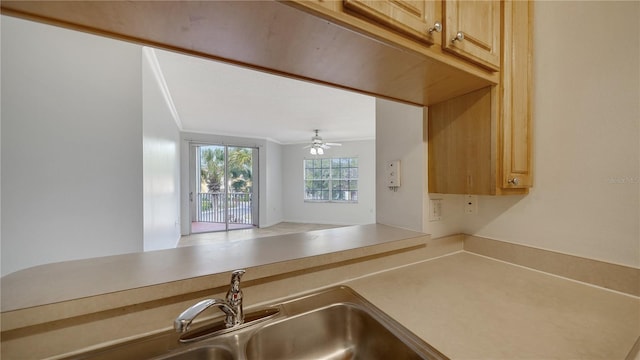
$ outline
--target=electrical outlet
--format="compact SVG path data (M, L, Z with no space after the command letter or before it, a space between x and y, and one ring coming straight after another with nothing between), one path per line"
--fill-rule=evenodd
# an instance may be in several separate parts
M429 221L440 221L442 218L442 208L443 200L441 199L430 199L429 202Z
M476 195L465 195L464 197L465 203L464 207L465 211L465 214L474 215L478 213L478 200Z

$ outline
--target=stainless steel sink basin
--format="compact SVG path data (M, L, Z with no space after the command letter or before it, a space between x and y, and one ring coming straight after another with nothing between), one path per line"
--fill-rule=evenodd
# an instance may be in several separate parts
M400 336L387 328L367 311L357 305L347 304L338 304L268 325L256 332L247 343L246 354L248 359L262 360L283 359L422 359L417 349L418 343L403 342L407 336Z
M232 360L237 359L232 352L224 348L213 346L203 346L186 351L182 351L164 358L164 359L179 360L208 360L212 359L219 360Z
M218 359L222 360L357 359L448 359L444 355L416 336L352 290L346 287L336 287L281 302L270 307L279 309L277 315L263 309L252 312L249 308L246 314L272 314L267 318L254 317L253 321L236 330L215 332L207 337L202 337L203 330L197 330L201 340L185 343L179 342L179 335L169 332L84 354L76 359L147 359L164 360L203 360ZM207 327L216 330L216 323Z

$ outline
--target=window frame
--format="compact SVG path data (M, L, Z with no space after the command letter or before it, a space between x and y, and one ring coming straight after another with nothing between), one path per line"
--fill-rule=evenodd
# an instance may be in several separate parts
M303 160L302 168L303 174L303 201L311 203L329 203L352 204L357 204L360 191L359 186L360 164L359 157L355 156L338 156L336 157L316 157L310 158L306 156ZM328 181L327 191L328 193L328 199L307 199L307 180L314 181ZM334 187L334 181L355 181L356 185L354 190L350 189L343 190L339 189L336 191L347 191L351 192L355 191L356 199L343 200L339 199L333 199ZM341 160L346 159L351 164L355 160L357 165L355 166L338 167L337 169L341 169L345 168L350 169L356 169L357 177L345 177L334 178L333 174L335 169L333 165L334 161L337 160L343 161ZM307 169L320 170L328 169L328 178L324 179L307 179ZM307 168L307 161L317 161L328 160L329 168L315 167Z

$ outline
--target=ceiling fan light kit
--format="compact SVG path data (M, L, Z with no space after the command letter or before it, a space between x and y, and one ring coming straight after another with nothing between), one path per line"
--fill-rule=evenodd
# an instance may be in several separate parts
M309 149L311 155L324 155L324 150L328 149L332 146L339 146L343 145L339 143L334 143L324 142L318 134L319 130L315 129L315 135L311 139L311 144L304 147Z

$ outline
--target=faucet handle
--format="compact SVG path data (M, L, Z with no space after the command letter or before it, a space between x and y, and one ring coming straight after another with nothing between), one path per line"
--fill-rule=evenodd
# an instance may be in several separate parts
M232 272L231 277L231 281L229 289L226 295L226 300L227 304L231 306L235 312L234 316L230 317L228 316L225 322L227 327L232 327L244 323L243 299L243 295L242 291L240 287L240 281L242 276L245 272L245 270L241 269Z
M229 303L236 304L242 299L242 291L240 287L240 281L242 276L246 271L242 269L232 271L231 277L230 286L226 296L226 298Z
M246 271L243 269L237 269L239 270L234 270L231 274L231 283L232 287L236 281L238 284L238 286L242 276L243 275L244 275Z

